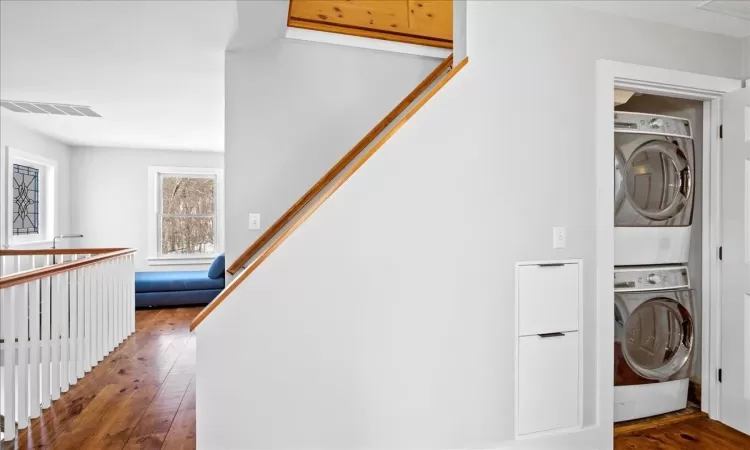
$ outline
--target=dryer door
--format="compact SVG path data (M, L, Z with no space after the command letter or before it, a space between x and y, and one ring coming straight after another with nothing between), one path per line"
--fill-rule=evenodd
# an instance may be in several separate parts
M692 193L692 175L687 155L675 144L666 140L654 139L643 144L633 152L625 165L624 176L625 192L630 203L637 212L648 219L656 221L664 221L672 218L688 207Z
M677 301L674 292L657 293L631 311L622 326L623 337L621 345L624 359L633 371L641 377L652 380L664 380L689 371L694 337L693 320L687 308ZM679 295L689 295L690 291L682 291Z

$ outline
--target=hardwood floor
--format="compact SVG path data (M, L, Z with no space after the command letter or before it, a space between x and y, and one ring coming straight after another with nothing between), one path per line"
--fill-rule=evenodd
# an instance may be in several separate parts
M143 449L195 449L195 386L194 382L195 340L187 328L202 307L183 308L136 311L136 332L58 400L13 441L4 444L1 448L106 449L138 448Z
M638 431L625 435L614 437L614 450L695 450L699 449L732 450L745 450L750 449L750 437L720 423L707 418L696 418L665 426Z

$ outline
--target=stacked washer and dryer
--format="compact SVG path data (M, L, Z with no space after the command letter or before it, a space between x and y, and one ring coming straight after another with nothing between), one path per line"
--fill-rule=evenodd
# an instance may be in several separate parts
M657 415L685 408L687 403L690 370L694 355L694 302L687 265L689 256L694 197L693 181L695 152L690 121L681 118L617 111L614 116L615 132L615 184L614 188L615 232L615 330L614 345L615 359L614 418L616 422Z

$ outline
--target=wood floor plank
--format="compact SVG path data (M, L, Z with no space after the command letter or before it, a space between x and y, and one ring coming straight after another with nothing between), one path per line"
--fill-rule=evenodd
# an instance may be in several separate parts
M618 436L614 439L614 450L620 450L745 450L750 449L750 436L744 434L711 419L702 417L664 426L635 432L630 434Z
M21 430L16 440L2 445L3 449L27 448L82 449L117 449L125 446L144 418L160 423L161 438L156 449L165 438L194 375L195 348L191 341L193 337L189 330L189 324L202 308L190 307L136 311L136 331L48 409L25 430ZM159 422L156 415L146 415L149 408L160 413L159 417L171 416L168 423ZM174 376L170 372L178 362ZM155 404L157 398L164 399ZM150 448L141 444L140 448Z

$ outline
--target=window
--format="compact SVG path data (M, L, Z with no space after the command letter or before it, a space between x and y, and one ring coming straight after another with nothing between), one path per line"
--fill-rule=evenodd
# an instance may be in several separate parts
M151 167L149 168L153 195L153 213L151 217L152 245L149 261L153 264L201 264L209 262L221 251L222 220L220 214L222 197L220 193L222 185L221 171L212 169Z
M159 244L159 255L213 255L215 251L216 234L215 219L215 204L216 176L180 175L159 174L160 183Z
M54 228L55 173L56 162L31 153L26 152L7 146L7 164L4 169L8 175L6 188L7 203L3 202L7 207L1 208L4 222L8 226L3 228L8 231L2 236L3 240L11 245L19 245L51 241Z
M13 235L26 235L39 233L39 170L32 167L13 163Z

